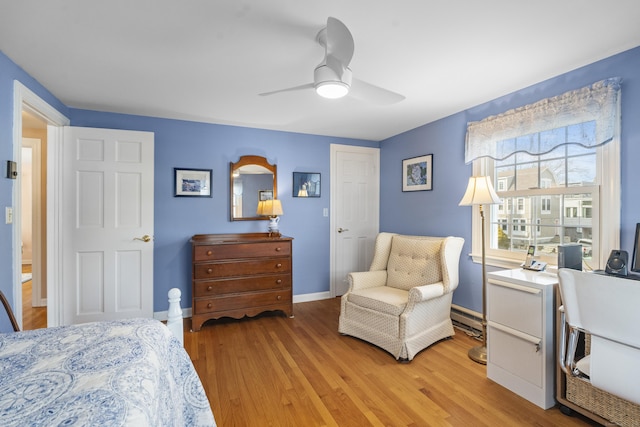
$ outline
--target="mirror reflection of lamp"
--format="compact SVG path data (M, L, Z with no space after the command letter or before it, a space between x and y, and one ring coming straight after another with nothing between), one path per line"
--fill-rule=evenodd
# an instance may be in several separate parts
M306 183L304 183L300 188L298 193L298 197L308 197L308 195Z
M279 215L283 215L283 211L281 201L278 199L271 200L267 200L259 201L257 209L257 215L264 216L268 216L270 220L268 228L270 235L280 235L278 227L279 219Z

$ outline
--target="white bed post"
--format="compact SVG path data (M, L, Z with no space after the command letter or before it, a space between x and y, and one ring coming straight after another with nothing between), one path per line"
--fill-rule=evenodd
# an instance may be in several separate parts
M168 293L169 307L167 321L167 326L174 336L179 340L182 345L184 345L183 328L183 320L181 306L180 308L181 292L179 288L172 288Z

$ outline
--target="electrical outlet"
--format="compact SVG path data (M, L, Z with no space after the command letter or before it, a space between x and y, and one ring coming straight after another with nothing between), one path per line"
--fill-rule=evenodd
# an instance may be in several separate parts
M13 221L13 211L12 207L6 207L5 218L6 224L11 224Z

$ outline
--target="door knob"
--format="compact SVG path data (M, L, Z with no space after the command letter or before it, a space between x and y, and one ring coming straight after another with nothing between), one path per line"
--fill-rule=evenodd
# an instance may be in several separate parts
M350 230L348 229L344 229L340 227L339 227L337 231L339 232L337 233L340 233L345 232Z
M151 241L151 237L149 235L145 235L140 238L141 237L135 237L134 240L139 240L144 242L148 242Z

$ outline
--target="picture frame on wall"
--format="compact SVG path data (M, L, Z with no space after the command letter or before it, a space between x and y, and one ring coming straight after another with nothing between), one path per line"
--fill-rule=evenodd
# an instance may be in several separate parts
M402 160L402 192L417 191L428 191L433 189L433 154L419 156Z
M301 197L306 198L317 197L321 197L321 174L313 172L293 172L293 197Z
M212 169L206 169L174 168L174 197L212 197L211 186Z
M259 193L259 201L272 200L273 200L273 190L260 190Z

